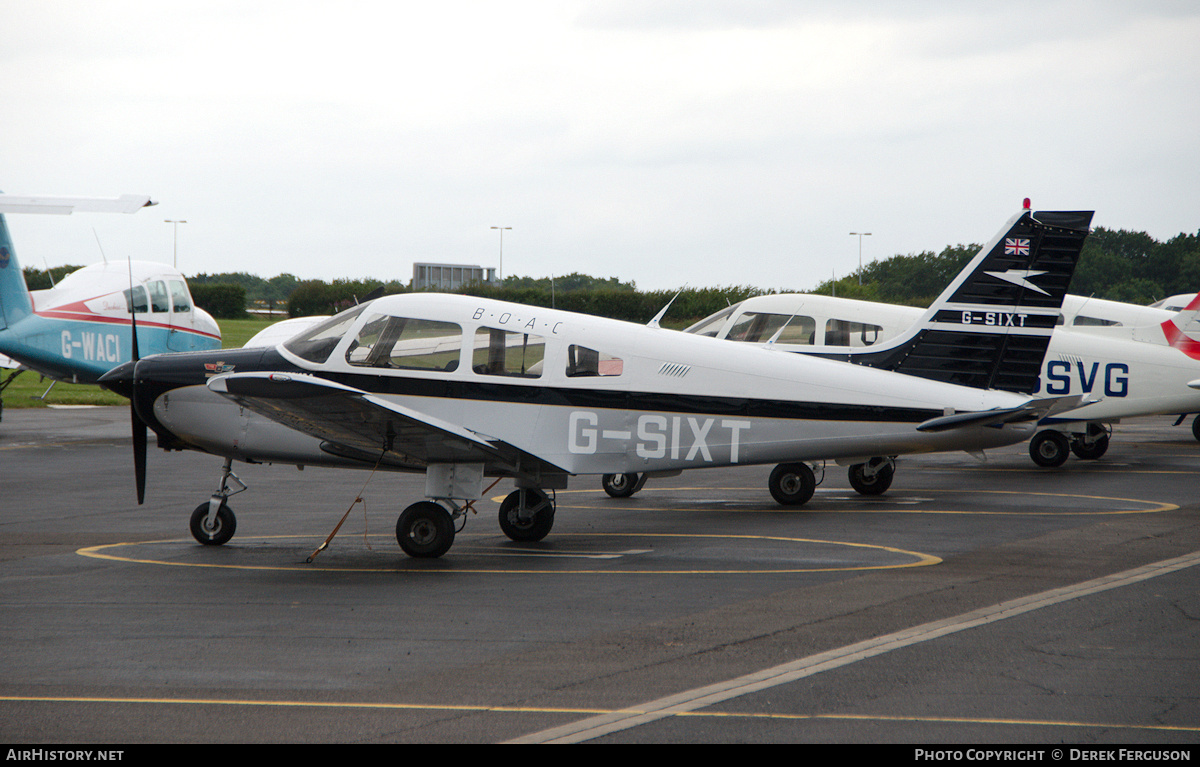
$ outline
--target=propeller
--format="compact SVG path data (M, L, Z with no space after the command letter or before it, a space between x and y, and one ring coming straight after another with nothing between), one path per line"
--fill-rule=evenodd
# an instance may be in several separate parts
M136 368L140 358L137 333L136 312L136 299L132 274L131 261L129 266L131 321L131 352L133 367L130 385L130 405L131 427L134 455L135 477L138 505L143 504L145 495L148 431L148 427L137 412L137 379Z

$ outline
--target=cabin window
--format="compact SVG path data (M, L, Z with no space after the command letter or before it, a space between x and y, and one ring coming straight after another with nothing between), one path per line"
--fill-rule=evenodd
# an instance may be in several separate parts
M321 364L327 361L334 349L353 324L366 306L359 306L334 316L317 324L284 343L284 348L301 358L314 363Z
M167 291L165 283L160 281L155 281L146 284L150 297L152 311L156 313L164 313L170 310Z
M139 313L145 313L148 309L148 303L146 291L142 286L136 286L132 288L124 291L124 295L127 307L127 312L132 313L135 311Z
M612 376L620 376L623 371L623 359L589 348L571 344L568 349L568 359L566 371L567 377Z
M170 285L172 306L175 312L187 312L191 310L191 303L189 294L186 286L183 281L177 280L171 280Z
M843 320L831 319L826 322L824 344L828 346L841 346L860 347L871 346L879 340L882 328L876 325Z
M347 351L346 358L350 365L379 368L449 372L458 369L462 346L462 328L458 324L440 321L375 314L361 329Z
M542 375L546 341L541 336L480 326L475 333L472 366L476 374L536 378Z
M816 326L814 318L807 316L750 312L745 312L735 322L728 334L728 340L752 343L763 343L771 340L777 331L784 328L777 339L777 343L805 345L813 345Z
M1119 321L1108 319L1098 318L1081 315L1077 315L1071 323L1076 326L1110 327L1123 325Z

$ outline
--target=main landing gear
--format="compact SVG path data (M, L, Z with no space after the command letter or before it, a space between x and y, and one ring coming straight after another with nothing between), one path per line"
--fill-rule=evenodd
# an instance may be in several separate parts
M823 469L820 464L801 463L780 464L774 468L768 479L768 489L773 498L783 506L800 506L811 499L817 486L823 479ZM895 472L895 457L874 457L863 463L851 465L848 472L850 484L859 494L871 496L882 494L890 488ZM648 474L625 473L621 474L606 474L602 476L602 487L609 496L616 498L630 497L644 486ZM822 470L820 479L814 470L814 466Z
M396 525L396 540L406 555L417 558L436 558L446 553L463 527L472 502L482 497L483 465L439 465L428 468L426 489L430 499L411 504L399 515ZM509 494L501 504L499 514L500 529L514 542L539 542L548 535L553 527L556 504L554 497L538 487L521 487ZM236 530L236 519L227 498L248 488L232 471L232 459L225 459L220 486L208 501L197 506L191 515L190 528L195 539L204 545L222 545L232 538ZM565 488L565 478L550 477L547 483Z
M1051 429L1047 429L1037 432L1029 442L1029 455L1038 466L1049 468L1058 467L1065 463L1072 451L1082 460L1097 460L1106 453L1110 442L1110 431L1106 426L1096 423L1089 423L1084 433L1066 433Z

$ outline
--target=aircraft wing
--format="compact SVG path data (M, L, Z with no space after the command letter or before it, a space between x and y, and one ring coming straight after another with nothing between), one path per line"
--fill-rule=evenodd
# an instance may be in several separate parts
M115 198L28 196L0 194L0 213L40 213L68 215L75 211L133 213L144 207L155 205L149 196L135 195L125 195Z
M506 442L395 403L361 390L307 374L249 372L216 376L208 381L208 388L265 417L321 440L323 450L334 455L360 460L366 463L419 468L432 463L481 463L509 474L534 471L565 473L563 469Z
M918 425L916 430L924 432L938 432L967 427L997 425L1026 421L1039 421L1044 418L1089 404L1096 400L1087 400L1081 395L1032 399L1022 405L1012 408L1005 408L961 413L930 419Z

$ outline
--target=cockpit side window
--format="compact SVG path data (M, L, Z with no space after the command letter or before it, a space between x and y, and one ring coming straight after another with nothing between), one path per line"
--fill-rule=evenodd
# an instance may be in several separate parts
M170 283L171 298L173 311L177 313L189 312L192 308L189 293L184 282L179 280L171 280Z
M870 346L877 342L882 331L882 327L876 325L846 320L830 319L826 322L825 333L825 346L842 346L861 347Z
M379 314L368 319L347 351L346 360L351 365L367 367L450 372L458 368L462 345L462 327L455 323Z
M284 348L303 359L318 364L326 362L336 346L353 324L365 307L364 305L346 311L317 324L284 343Z
M585 347L571 344L568 348L568 357L566 371L566 377L609 376L620 376L623 372L623 360L612 355Z
M1075 326L1111 327L1123 325L1119 321L1108 319L1091 317L1082 315L1077 315L1071 323Z
M148 311L148 303L146 291L142 286L135 286L124 291L124 295L127 307L127 312L132 313L135 311L139 313L144 313Z
M479 374L486 375L536 378L542 376L545 351L545 339L541 336L480 326L475 333L472 361L473 370Z
M170 308L166 286L164 282L160 281L155 281L145 284L150 294L152 312L159 313L169 312Z

